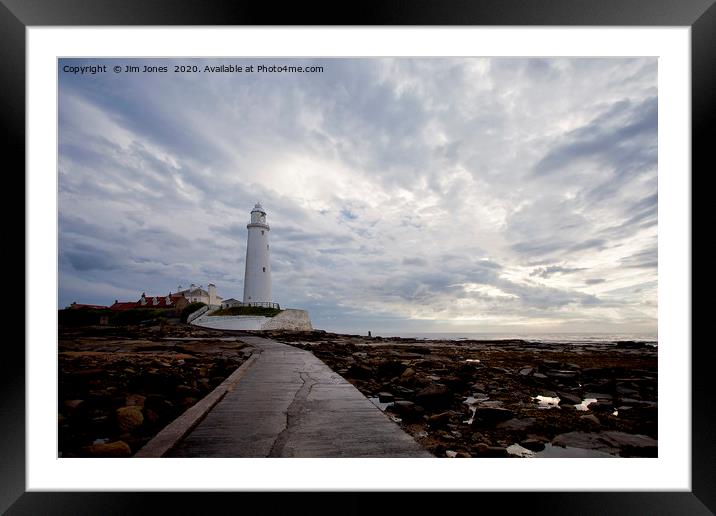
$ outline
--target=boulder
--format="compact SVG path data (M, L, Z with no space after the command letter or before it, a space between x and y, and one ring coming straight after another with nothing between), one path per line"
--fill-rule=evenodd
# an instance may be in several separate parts
M347 375L354 378L365 379L371 377L371 371L367 368L363 366L355 364L352 364L348 369Z
M389 392L379 392L378 395L379 402L384 403L389 403L394 401L394 395Z
M590 403L587 408L595 412L605 413L606 412L614 412L614 406L612 402L607 400L601 400L591 403Z
M143 408L146 400L145 396L140 395L136 394L128 394L125 399L125 406L135 406Z
M405 371L405 365L398 361L392 360L387 360L380 363L377 367L377 373L380 377L387 378L391 378L401 374L401 373Z
M132 452L128 444L122 440L109 443L100 443L91 445L88 450L90 454L95 457L130 457Z
M518 443L523 447L531 451L537 452L542 451L545 447L545 443L538 439L532 438L528 438Z
M507 448L491 446L481 443L476 446L474 451L476 456L483 457L508 457L509 455L506 449Z
M506 421L515 417L512 411L504 408L496 407L477 407L473 424L478 423L478 422L492 424Z
M449 402L451 397L451 393L447 386L439 384L432 384L427 387L420 390L415 394L415 400L421 405L428 407L434 407L442 405Z
M571 432L558 435L553 439L552 444L556 446L583 448L596 450L612 454L647 456L651 457L656 456L657 450L657 441L647 436L638 434L630 434L618 431L592 432Z
M118 427L124 432L130 432L142 425L144 419L141 408L135 406L127 406L117 409L116 414Z
M433 428L438 428L447 426L453 413L449 411L448 411L430 416L427 420L428 424Z
M524 431L528 429L533 426L537 422L536 418L513 418L497 424L496 428L503 430L514 431Z
M592 414L588 414L586 415L580 416L580 420L586 421L593 424L599 425L601 424L600 420L594 415Z
M415 376L415 370L409 367L407 367L400 376L400 380L407 380Z
M580 397L566 392L561 391L557 393L560 400L559 404L562 405L568 404L573 405L579 405L582 401Z

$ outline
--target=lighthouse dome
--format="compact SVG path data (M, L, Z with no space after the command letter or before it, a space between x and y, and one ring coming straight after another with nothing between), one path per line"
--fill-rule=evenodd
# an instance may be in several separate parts
M254 207L252 211L252 212L256 212L257 211L263 213L265 213L265 211L262 206L260 202L257 202Z

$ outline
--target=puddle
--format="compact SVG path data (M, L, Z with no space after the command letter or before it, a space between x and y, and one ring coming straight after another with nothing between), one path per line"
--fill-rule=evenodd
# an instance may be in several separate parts
M538 401L538 408L543 409L555 408L559 408L560 397L552 397L539 395L531 399Z
M380 402L378 397L368 397L368 400L381 410L381 411L385 411L387 407L393 405L393 402Z
M614 416L618 416L618 410L613 410L615 411L611 414Z
M579 404L574 406L576 410L581 411L587 411L589 410L588 405L592 403L599 401L595 398L586 398Z
M572 447L567 447L553 446L548 442L543 450L534 454L536 458L617 458L619 457L604 452L588 449Z
M458 457L457 456L457 452L449 450L448 450L445 452L447 457L452 458Z
M482 362L478 359L466 359L465 361L469 363L479 363Z

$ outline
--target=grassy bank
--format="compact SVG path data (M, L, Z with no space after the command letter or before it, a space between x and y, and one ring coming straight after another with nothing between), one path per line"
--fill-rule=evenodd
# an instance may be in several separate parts
M258 316L273 317L282 311L276 308L272 308L248 306L238 306L218 310L210 314L212 316Z

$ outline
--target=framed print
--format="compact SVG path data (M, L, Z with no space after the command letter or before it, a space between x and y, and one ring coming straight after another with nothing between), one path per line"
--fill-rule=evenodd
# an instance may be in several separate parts
M713 424L709 401L710 349L691 337L691 169L706 166L706 130L712 127L716 9L711 1L663 2L546 2L539 7L512 2L368 4L349 18L328 9L280 10L239 3L76 4L4 1L0 8L4 85L2 96L8 151L25 171L25 349L8 346L3 375L0 509L9 513L148 512L145 503L157 498L177 512L197 512L209 503L253 500L255 491L276 491L294 507L308 491L347 492L339 502L359 513L384 499L361 491L406 491L416 496L395 509L423 503L417 492L465 492L457 498L468 508L484 501L515 504L522 510L555 513L710 513L715 510Z

